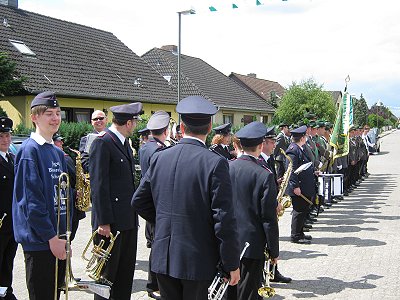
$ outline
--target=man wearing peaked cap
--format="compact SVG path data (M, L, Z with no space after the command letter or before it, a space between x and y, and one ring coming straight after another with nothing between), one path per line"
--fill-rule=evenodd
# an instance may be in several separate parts
M222 262L222 269L229 274L231 279L230 284L235 285L239 280L239 263L240 249L245 245L239 245L238 240L234 208L232 200L232 187L229 175L228 161L222 157L213 153L206 148L205 141L212 128L212 117L218 109L208 100L199 96L190 96L180 101L175 110L181 114L181 129L184 136L177 145L162 149L153 154L148 169L132 199L132 205L143 218L156 224L151 255L151 271L156 273L162 299L207 299L208 289L215 275L218 262Z
M293 210L292 213L291 236L291 241L295 243L308 244L310 243L311 237L304 234L304 225L313 200L315 196L315 182L314 169L310 167L298 174L292 173L290 177L286 193L292 197ZM305 163L311 162L311 159L307 156L303 150L303 148L306 143L306 134L307 126L304 125L291 131L293 141L289 146L286 153L290 158L292 162L292 169L295 170ZM289 159L286 164L289 165ZM306 201L303 196L308 199Z
M7 292L6 297L0 299L16 299L13 294L12 282L13 264L17 249L17 244L14 239L12 216L12 204L14 180L14 155L8 151L11 143L11 132L13 124L12 120L6 117L0 117L0 218L2 225L0 229L0 286L7 288Z
M213 129L216 133L213 138L211 144L210 150L220 155L221 155L227 159L230 160L235 158L235 156L231 154L229 147L229 146L231 142L231 123L227 123L216 127Z
M245 126L235 134L239 138L244 151L243 155L229 164L229 173L231 178L233 191L233 201L235 207L240 246L249 241L250 246L245 253L240 263L241 280L237 286L237 292L232 287L228 292L228 300L236 293L238 299L259 299L257 292L262 275L265 257L264 252L265 247L269 248L269 253L273 263L276 264L279 256L279 231L277 217L277 190L274 176L270 169L259 162L259 157L263 147L263 142L267 134L271 136L271 131L268 131L263 123L255 121Z
M281 130L276 139L276 142L274 152L274 156L276 164L277 177L282 178L285 172L285 163L286 159L282 153L281 150L286 151L290 143L290 133L288 124L284 122L282 122L279 126L280 130Z
M144 128L140 130L138 130L138 133L140 137L140 146L141 146L147 142L149 137L150 131L146 126L145 128Z
M120 233L114 244L111 257L106 265L102 275L105 279L113 283L111 290L111 299L129 300L131 296L132 282L136 259L138 221L138 216L130 204L130 200L135 190L135 171L133 154L127 138L132 135L142 109L142 103L131 103L111 107L110 109L113 114L112 125L101 133L92 143L89 155L89 170L91 186L92 208L92 224L93 230L98 230L99 236L96 237L96 243L105 236L109 237L111 232L115 236L118 230ZM95 299L103 299L103 298L95 294Z
M141 169L141 175L143 178L150 165L150 160L153 154L165 147L165 141L169 133L169 127L170 117L168 113L164 111L156 111L150 118L147 124L147 129L149 130L151 135L148 140L139 150L139 158ZM156 273L151 271L151 255L150 253L149 262L149 269L148 280L146 287L149 297L157 299L161 299L157 281ZM153 242L154 236L154 223L146 221L145 235L147 240L147 247L150 248Z

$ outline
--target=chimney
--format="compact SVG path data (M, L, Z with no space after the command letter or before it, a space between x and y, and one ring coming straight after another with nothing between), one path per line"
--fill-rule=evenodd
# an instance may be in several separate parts
M176 53L178 52L178 49L176 45L165 45L160 48L163 50L170 51Z
M0 4L12 7L14 8L18 8L18 0L0 0Z
M247 75L248 77L257 78L256 74L254 73L250 73Z

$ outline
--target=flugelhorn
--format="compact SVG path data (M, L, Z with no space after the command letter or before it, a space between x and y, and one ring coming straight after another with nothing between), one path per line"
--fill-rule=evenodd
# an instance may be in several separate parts
M83 259L88 262L86 268L86 272L89 277L98 282L101 282L111 286L113 282L111 282L102 276L102 271L106 263L111 256L111 251L114 245L116 239L120 233L118 230L115 235L110 232L110 240L108 246L104 249L105 240L101 239L97 245L94 245L91 251L92 255L91 257L87 257L86 254L96 235L99 234L97 228L93 233L84 250L82 254Z
M213 281L208 289L208 300L221 300L227 289L230 281L230 279L227 279L228 274L219 269ZM242 258L246 250L249 246L250 244L246 241L244 248L241 253L240 256L240 261Z
M0 220L0 229L2 226L4 218L7 216L7 212L6 214L5 212Z
M270 286L270 279L273 279L275 275L275 271L276 265L272 265L272 271L270 271L271 265L271 259L267 249L265 249L264 252L265 256L265 260L263 273L264 279L263 285L258 289L258 294L262 297L267 298L271 297L275 295L275 289Z

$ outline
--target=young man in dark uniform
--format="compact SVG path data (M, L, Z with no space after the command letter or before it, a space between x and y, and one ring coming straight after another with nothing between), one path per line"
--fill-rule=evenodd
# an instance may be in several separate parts
M141 216L151 222L155 222L155 234L152 246L152 271L156 273L162 299L168 300L199 299L207 299L208 289L216 273L217 263L221 262L223 268L230 276L232 286L239 281L239 261L240 249L245 245L239 245L238 240L234 208L232 201L232 189L229 173L228 161L222 157L213 153L206 148L205 141L212 127L211 117L217 112L217 108L209 101L199 96L189 96L178 103L176 111L181 114L181 129L184 136L176 146L157 151L151 158L150 167L132 199L132 205Z
M90 161L89 168L92 202L92 227L102 236L109 237L111 232L115 237L116 231L120 232L115 241L110 258L106 265L102 275L105 280L112 282L111 295L110 299L127 300L131 298L131 293L136 259L138 220L137 215L129 204L135 189L134 182L135 172L133 154L127 139L133 132L142 109L142 103L130 103L109 108L113 114L112 125L98 136L91 145L89 156ZM104 299L99 296L95 295L95 299Z
M147 127L151 134L148 140L139 150L139 157L141 169L141 176L144 177L150 165L150 160L154 153L163 148L166 147L164 143L168 135L168 128L170 120L169 114L164 111L156 111L150 118L148 122ZM146 287L149 297L156 299L161 299L158 286L156 275L155 273L151 271L151 253L150 251L148 281ZM154 224L146 221L146 228L145 233L147 241L147 247L150 249L154 238Z
M229 149L229 146L231 142L231 125L232 124L228 123L216 127L213 129L215 132L215 136L214 136L212 141L212 145L210 148L210 150L219 154L229 160L231 160L235 158L231 153Z
M0 296L0 299L16 299L13 293L12 284L12 278L13 264L17 249L17 244L14 238L12 218L12 203L14 180L14 155L8 151L11 141L11 132L13 124L12 120L6 117L0 117L0 200L0 219L2 224L0 228L0 287L3 287L7 288L7 292L4 298Z
M285 172L285 163L286 159L282 153L281 153L280 149L286 151L286 150L290 143L290 134L289 129L287 124L283 122L278 126L281 130L276 139L276 144L274 152L275 162L276 162L277 178L281 178Z
M259 162L259 157L262 150L264 140L266 133L266 128L264 124L260 122L252 122L244 127L235 134L240 140L244 152L242 156L230 163L229 169L233 190L233 197L239 234L239 243L242 245L249 241L250 245L243 257L240 264L241 280L237 286L237 294L236 298L232 297L228 294L228 299L243 299L250 300L262 299L258 294L258 290L261 286L262 282L262 272L265 260L264 249L267 248L273 264L276 264L279 256L279 231L277 215L277 188L274 176L270 169L266 170Z
M310 167L297 175L293 172L290 177L288 186L286 192L292 199L293 210L292 213L291 238L292 242L303 244L310 244L311 237L304 234L303 227L313 199L316 193L315 188L315 182L314 169ZM293 142L288 148L286 154L292 159L293 165L293 170L297 170L301 165L312 161L310 160L302 149L306 142L306 132L307 128L305 125L291 131Z

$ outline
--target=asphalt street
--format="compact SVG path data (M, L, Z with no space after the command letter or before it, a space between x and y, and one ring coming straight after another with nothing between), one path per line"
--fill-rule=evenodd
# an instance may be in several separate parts
M399 202L400 188L400 153L397 147L400 143L400 130L396 130L381 139L381 152L377 155L371 155L368 166L371 175L349 196L320 215L310 232L313 237L312 245L301 245L290 243L290 208L286 211L280 222L280 255L279 268L282 274L294 278L290 284L272 284L277 294L271 299L299 299L303 298L326 299L399 299L400 285L399 281L400 267L400 206ZM149 299L145 291L149 251L146 247L144 235L144 223L142 219L139 235L137 260L131 299ZM75 277L85 278L85 264L80 256L91 234L90 221L90 212L82 222L72 245L73 251L72 267ZM28 293L26 289L24 261L22 250L19 246L14 269L14 289L18 300L28 299ZM92 299L94 296L81 292L70 292L69 299Z

